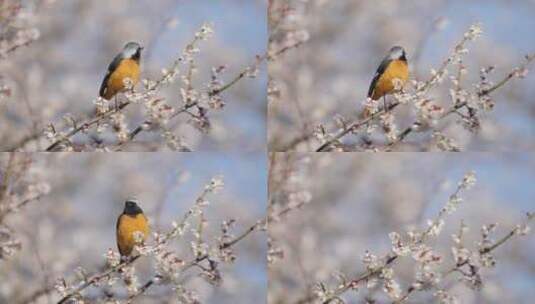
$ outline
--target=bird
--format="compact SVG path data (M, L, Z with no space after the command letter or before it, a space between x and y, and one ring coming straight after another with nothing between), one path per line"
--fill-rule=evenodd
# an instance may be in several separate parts
M126 199L123 212L119 216L117 220L116 231L117 244L121 258L123 261L130 257L133 250L134 246L139 244L136 239L136 232L141 236L141 241L144 242L148 235L150 230L147 217L145 215L135 199Z
M140 66L141 52L143 48L138 42L128 42L120 53L116 55L112 62L109 64L107 72L100 87L99 96L107 100L109 100L114 97L118 93L127 89L125 85L125 79L129 78L132 83L132 87L138 83L140 74Z
M377 100L383 97L385 109L386 112L386 95L394 92L398 86L395 85L397 80L402 87L409 78L409 70L405 51L403 47L399 46L393 46L390 50L387 56L381 62L371 82L368 92L368 99Z

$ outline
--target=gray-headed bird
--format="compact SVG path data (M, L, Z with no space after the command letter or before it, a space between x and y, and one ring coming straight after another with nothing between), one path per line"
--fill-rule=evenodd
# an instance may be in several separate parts
M130 42L125 45L123 49L113 60L110 64L107 72L102 82L99 92L100 97L109 100L114 97L118 93L128 89L125 85L125 79L130 79L133 87L139 82L140 72L140 61L142 48L137 42Z
M373 100L377 100L395 91L399 86L396 85L396 81L399 81L399 85L403 86L409 77L409 70L405 50L399 46L393 46L390 50L387 56L383 59L378 68L370 85L367 96Z

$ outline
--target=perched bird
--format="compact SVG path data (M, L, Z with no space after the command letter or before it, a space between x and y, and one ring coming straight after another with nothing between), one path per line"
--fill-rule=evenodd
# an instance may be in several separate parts
M368 93L368 97L373 100L377 100L393 92L396 88L396 81L399 81L399 85L403 86L403 84L409 79L409 70L405 50L399 46L393 46L390 50L387 56L382 61L378 68L370 85ZM385 105L386 107L386 100Z
M143 242L147 237L149 233L149 228L148 221L142 210L138 205L135 200L131 199L126 200L123 212L118 218L116 228L117 245L123 261L125 257L129 257L134 247L138 243L135 235L138 234Z
M110 64L107 72L102 82L99 93L100 97L109 100L115 96L118 93L125 90L125 79L129 78L132 82L132 86L134 86L138 83L140 74L140 62L141 52L143 48L137 42L130 42L125 45L123 49L113 60Z

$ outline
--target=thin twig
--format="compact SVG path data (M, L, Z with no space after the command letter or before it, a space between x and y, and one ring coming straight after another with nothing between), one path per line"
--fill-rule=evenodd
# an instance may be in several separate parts
M339 298L340 295L353 288L356 288L360 283L378 275L388 266L392 264L400 257L398 254L391 251L385 256L385 260L383 265L374 269L368 270L360 275L356 276L356 278L344 283L333 291L327 298L323 300L322 304L327 304ZM432 233L433 225L430 225L423 231L420 237L417 241L419 243L424 243ZM433 222L437 222L443 219L443 218L449 214L442 208L435 217ZM450 197L455 197L460 195L461 191L467 189L460 183Z
M255 224L251 226L239 235L233 239L220 245L219 249L226 249L232 247L255 231L265 223L265 219L256 222ZM138 291L130 296L129 297L126 303L128 304L131 303L138 297L145 293L154 283L158 275L157 275L153 278L152 278L140 287ZM208 253L203 255L199 256L188 262L183 266L181 272L185 272L192 267L209 258Z
M512 229L511 228L510 232L505 235L500 239L490 246L484 248L479 251L479 254L486 254L492 252L504 244L516 235L517 235L517 229L516 227ZM464 265L468 264L469 260L466 260L456 265L444 273L441 277L444 279L452 273L457 271L461 271L461 269ZM398 300L392 303L395 304L400 304L406 301L410 296L410 295L419 290L411 286L403 296ZM533 214L529 212L526 222L530 222L533 218Z
M72 291L63 297L58 303L59 304L64 303L71 298L77 295L82 291L96 282L112 274L121 270L135 261L141 256L139 255L132 258L122 262L116 266L112 267L101 273L98 273L92 276L82 284Z
M52 151L59 145L63 142L68 141L71 137L93 125L97 124L113 115L114 114L122 110L132 103L131 100L123 103L116 108L111 110L88 121L83 123L78 127L75 128L47 148L46 151ZM160 87L170 77L171 73L166 73L160 78L150 87L144 93L143 91L143 95L148 97ZM202 39L196 35L191 42L186 46L186 49L191 48L198 42ZM171 70L173 70L181 64L181 60L175 60Z
M502 87L510 81L516 76L519 69L525 69L535 58L535 54L527 55L525 63L520 67L515 68L504 77L500 81L490 88L484 90L477 93L478 98L490 95L492 93ZM388 144L387 151L391 151L392 147L403 141L408 135L414 131L420 122L416 121L411 124L411 126L404 130L398 138L398 139ZM468 102L461 102L457 103L449 109L444 112L439 118L439 120L443 119L463 108L468 106Z
M243 70L227 83L219 88L212 90L208 92L208 97L212 97L220 94L229 89L239 82L242 79L247 76L250 71L255 69L259 67L264 61L268 60L272 60L278 56L286 52L291 49L296 48L303 43L299 42L292 45L284 47L277 51L272 54L267 53L262 56L257 57L255 63L243 69ZM150 121L145 121L132 131L131 131L128 137L128 140L119 144L117 148L121 148L123 146L128 142L133 140L138 135L149 126L152 124ZM171 115L170 119L172 119L192 108L198 106L198 102L187 102L182 108Z
M279 218L287 214L294 209L298 208L303 204L296 206L288 207L280 211L275 215L268 215L267 217L257 221L252 225L237 236L231 240L224 243L219 246L220 250L226 249L232 247L244 239L252 233L256 231L265 226L267 222L274 218ZM139 289L137 293L131 295L126 303L132 303L133 300L139 296L144 293L152 286L156 279L156 276L148 281ZM190 268L209 258L209 254L204 254L204 255L197 257L192 260L188 262L183 266L181 271L184 272Z
M354 288L360 284L361 282L366 281L375 276L381 273L381 272L385 267L390 265L398 259L398 255L393 254L386 259L384 266L376 270L372 271L368 271L358 276L354 279L344 284L335 290L333 294L327 299L322 302L323 304L327 304L338 298L342 294L349 290L349 289Z
M331 139L326 142L316 149L316 152L324 152L327 148L352 131L357 129L375 119L385 113L391 112L394 109L401 103L395 102L387 106L387 110L384 109L373 114L361 120L356 121L352 123L341 131Z
M60 139L50 145L46 149L47 152L54 151L54 149L64 142L70 140L70 138L80 132L80 131L88 129L88 128L101 122L108 118L114 114L119 112L131 104L132 102L128 101L119 105L116 109L114 108L107 112L103 114L89 120L76 127L65 135Z

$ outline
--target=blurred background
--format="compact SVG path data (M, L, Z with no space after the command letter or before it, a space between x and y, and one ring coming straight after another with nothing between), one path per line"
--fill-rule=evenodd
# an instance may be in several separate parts
M172 221L180 222L183 216L213 177L223 176L225 186L220 192L207 196L210 205L206 208L206 220L205 241L213 244L219 236L221 222L235 218L236 224L232 231L234 235L238 235L265 215L266 183L265 154L235 154L183 153L161 153L148 154L138 153L90 154L59 153L49 154L18 155L18 162L30 156L31 165L28 173L33 179L49 183L50 193L38 201L21 208L20 212L10 215L5 222L22 242L21 249L11 259L0 260L0 303L19 303L35 291L54 284L56 280L63 277L70 283L77 281L74 270L81 265L90 275L102 268L106 260L104 256L109 247L116 251L115 226L118 215L122 212L125 199L131 196L137 197L144 212L150 220L153 231L166 232L171 230ZM221 287L214 287L199 277L188 276L186 286L198 294L202 303L255 303L257 299L265 298L267 280L265 270L266 238L264 232L255 232L235 245L234 250L238 259L232 264L220 263L222 282ZM144 297L138 299L138 303L177 303L169 286L151 288ZM154 275L151 264L152 257L136 261L136 269L140 285ZM185 239L171 243L169 248L176 251L181 259L187 260L191 258L190 246L191 233ZM34 303L54 303L59 299L54 291L48 296L42 296ZM120 282L114 289L118 296L125 293L124 285ZM95 297L100 295L94 290L89 289L83 294ZM4 152L0 157L4 166L9 155ZM96 298L92 303L102 303Z
M128 41L139 41L145 48L142 57L142 78L159 79L162 68L169 68L204 23L211 23L215 33L212 38L199 44L200 52L197 56L198 72L194 79L194 86L203 92L210 81L211 67L228 66L222 77L226 83L248 66L255 62L255 56L265 54L267 37L266 0L233 0L229 1L189 0L130 1L126 0L65 1L43 0L5 0L2 4L22 4L22 13L17 20L16 26L38 30L39 38L28 46L19 48L4 58L0 58L0 68L3 82L11 88L11 96L0 101L0 151L18 147L26 138L42 131L49 123L60 124L66 113L75 118L85 118L94 112L93 100L98 96L99 87L110 62ZM221 111L211 111L212 130L207 134L203 134L188 123L189 116L179 117L169 127L195 150L237 150L265 150L265 116L266 68L262 66L257 78L245 78L223 94L227 106ZM124 150L166 149L160 134L145 132L136 140L142 144L127 145ZM170 105L178 107L181 103L179 96L179 81L163 90L162 94ZM142 122L144 107L138 106L126 110L128 127L134 128ZM32 151L44 149L47 142L32 140L21 147L25 150ZM87 142L87 136L75 137L75 142Z
M333 123L336 113L354 120L362 109L369 85L380 62L393 45L401 45L406 49L411 71L411 79L422 80L428 79L432 68L437 69L471 25L478 22L482 23L483 35L476 41L467 45L469 52L463 61L469 73L463 78L466 89L473 90L471 84L478 82L481 67L496 66L491 78L496 82L524 61L524 56L535 52L535 40L531 38L531 29L535 27L535 2L531 0L437 0L427 1L395 0L375 1L371 0L307 1L274 1L274 16L288 15L270 35L272 45L278 45L304 31L309 38L306 43L269 66L269 74L272 81L271 96L268 108L268 138L271 151L283 151L290 146L299 151L311 151L319 142L312 140L293 146L292 141L314 130L321 123L334 130ZM535 99L534 76L531 72L526 79L514 80L492 95L497 106L482 118L482 127L479 133L472 134L456 123L457 117L451 117L436 127L447 136L453 139L466 151L517 151L534 149L535 143ZM411 134L399 150L429 150L430 131L426 134ZM409 126L416 118L408 107L396 109L396 123L401 130ZM432 94L441 105L451 105L447 84Z
M525 220L525 213L533 210L533 198L535 194L532 184L535 177L535 159L528 154L493 154L467 153L459 154L413 153L372 154L324 153L277 153L272 162L270 180L270 204L285 206L285 195L308 191L312 198L310 202L281 222L270 225L270 236L275 247L279 247L285 254L269 266L269 303L310 303L305 300L316 283L321 282L336 286L335 274L340 273L352 278L366 270L361 260L366 250L379 256L389 252L391 244L388 234L394 231L400 233L426 226L427 219L432 219L445 204L464 174L473 169L476 173L477 184L463 194L464 201L453 215L447 218L444 229L438 238L430 242L444 258L444 268L451 267L451 235L458 232L461 220L469 227L465 240L468 247L481 239L481 226L498 222L498 229L493 237L496 241ZM494 252L497 261L496 268L483 270L483 287L481 291L472 290L456 280L457 275L451 275L445 285L448 291L457 296L460 303L531 303L535 295L532 278L535 274L534 243L532 235L512 239ZM371 290L362 285L357 291L349 291L342 297L348 303L367 303L364 298L369 295L379 303L390 303L382 291L382 286ZM403 291L413 281L414 263L407 258L394 265L395 276ZM414 293L407 303L438 303L429 292Z

